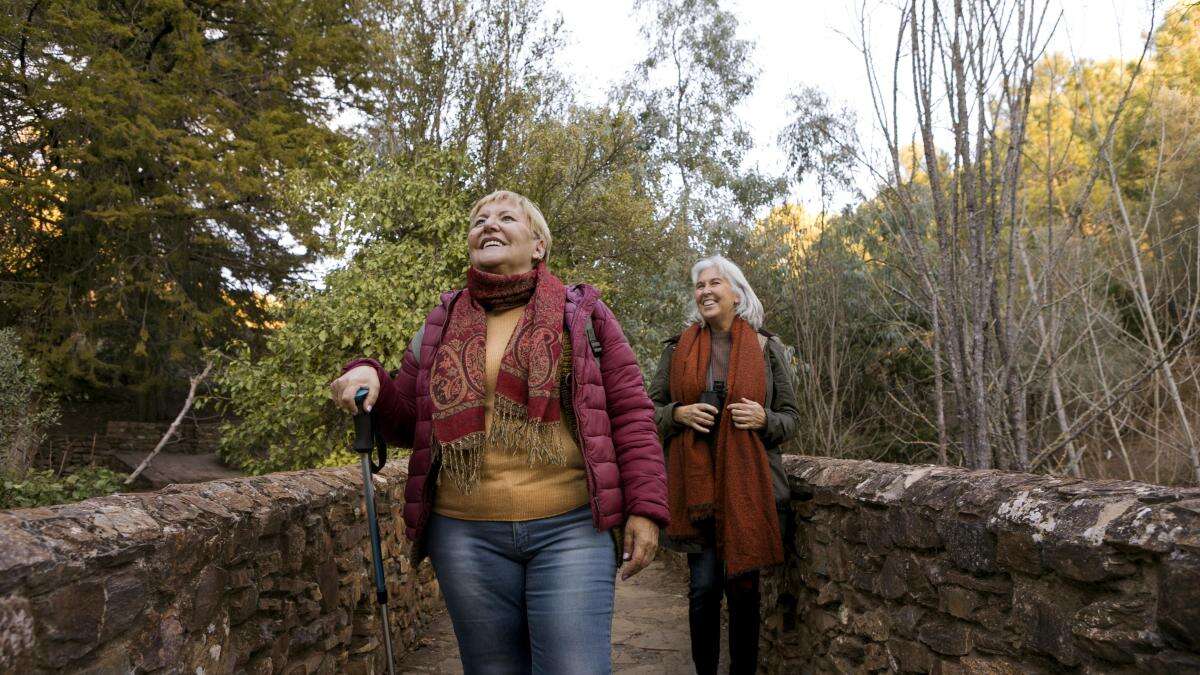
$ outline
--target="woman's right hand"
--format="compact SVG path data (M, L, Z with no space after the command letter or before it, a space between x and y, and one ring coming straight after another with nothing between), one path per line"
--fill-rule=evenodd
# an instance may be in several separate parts
M695 404L678 406L674 409L673 418L676 423L690 427L702 433L708 433L715 420L715 417L719 411L713 406L705 403L697 403Z
M351 414L359 413L355 400L359 388L368 388L368 393L363 403L363 409L369 413L377 399L380 389L380 381L373 367L364 365L353 368L345 373L330 384L333 402L340 408Z

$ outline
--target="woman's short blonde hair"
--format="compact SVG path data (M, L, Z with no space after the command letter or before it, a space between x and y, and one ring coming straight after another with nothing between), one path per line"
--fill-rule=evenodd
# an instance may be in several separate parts
M547 260L550 255L552 237L545 218L538 206L531 200L520 194L506 190L497 190L477 200L470 209L469 222L473 223L478 211L486 204L507 199L518 205L523 211L530 225L531 230L535 237L543 241L545 248L545 253L542 260Z

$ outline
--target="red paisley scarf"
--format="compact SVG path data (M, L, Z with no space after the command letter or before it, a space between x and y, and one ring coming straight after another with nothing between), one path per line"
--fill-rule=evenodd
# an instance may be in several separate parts
M556 428L561 422L559 399L559 364L563 349L563 320L565 308L565 286L543 263L528 273L505 277L469 268L467 288L454 304L442 340L432 363L430 393L433 405L433 452L442 460L442 472L468 493L478 480L485 449L495 447L510 450L527 448L531 465L538 463L562 464L565 456ZM485 431L485 408L486 311L522 306L526 306L504 353L496 385L493 418L490 428Z
M671 439L668 456L669 536L682 540L700 540L702 536L696 522L714 517L716 547L730 577L781 562L783 557L781 538L766 453L757 431L734 428L732 415L723 410L716 431L702 435L687 427ZM766 367L756 331L745 321L736 317L731 328L732 336L728 369L727 405L743 398L763 403L766 395ZM673 400L685 404L697 403L705 386L711 350L711 331L696 323L683 332L672 357L670 369L670 392Z

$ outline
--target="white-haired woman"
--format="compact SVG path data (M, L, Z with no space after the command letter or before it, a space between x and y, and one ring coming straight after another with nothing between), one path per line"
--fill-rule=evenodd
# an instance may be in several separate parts
M779 339L762 329L764 309L739 267L720 255L698 261L691 270L694 306L687 329L668 340L649 392L656 408L656 422L667 453L668 497L671 518L666 545L689 554L689 619L693 660L698 674L716 673L719 659L721 598L728 599L731 674L756 672L759 629L759 571L784 559L777 507L790 496L777 448L795 434L799 416L784 348Z

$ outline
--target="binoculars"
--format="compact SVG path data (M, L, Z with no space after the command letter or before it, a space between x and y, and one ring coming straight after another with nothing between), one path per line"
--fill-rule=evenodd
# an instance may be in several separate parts
M724 408L726 395L726 383L723 381L714 381L711 389L707 389L700 394L699 402L710 405L716 408L718 412L714 417L714 421L709 433L719 428L721 412Z

